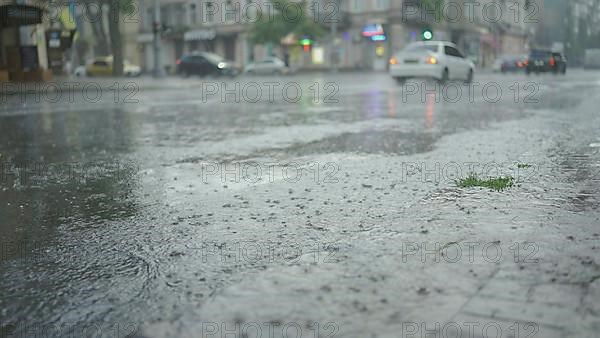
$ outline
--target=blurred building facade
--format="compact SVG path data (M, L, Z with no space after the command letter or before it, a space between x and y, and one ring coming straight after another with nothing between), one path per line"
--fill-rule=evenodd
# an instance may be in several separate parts
M450 1L445 6L444 13L446 17L444 22L450 35L450 40L456 43L464 52L480 66L487 67L492 65L496 57L503 55L518 55L528 53L532 32L532 27L539 20L536 16L539 11L538 5L534 4L529 7L530 0L479 0L475 1ZM463 13L459 16L455 13Z
M337 45L341 67L381 70L387 68L387 61L392 54L400 50L410 42L421 40L423 31L427 29L433 30L434 40L443 40L455 42L466 55L483 67L491 66L496 57L503 54L523 54L528 52L533 27L538 21L534 11L525 9L531 0L448 0L436 7L426 7L422 0L339 0L341 13L350 17L350 27L344 27L337 38L338 44L327 44L329 49ZM373 28L381 29L383 34L374 40L368 35Z
M409 43L421 40L421 33L427 27L434 31L434 39L453 41L480 66L490 66L495 58L502 54L522 54L528 51L531 34L532 18L526 10L526 4L533 0L449 0L437 9L426 8L421 0L309 0L305 12L314 17L315 24L322 24L326 31L330 32L332 19L336 20L337 36L329 34L316 40L310 51L303 51L292 39L289 46L253 46L249 41L248 31L258 11L267 16L269 2L264 0L161 0L161 24L166 28L161 35L161 60L167 69L173 70L176 60L185 54L195 51L211 51L234 61L241 67L255 60L259 60L271 54L283 57L286 53L293 68L330 68L333 61L342 69L358 69L385 70L390 57ZM153 32L154 14L153 1L137 1L138 24L135 39L136 47L139 63L146 71L150 70L153 64ZM337 3L338 10L333 11L332 3ZM133 38L128 38L129 44L134 45Z
M241 14L242 7L253 1L215 0L211 1L191 0L161 0L161 23L163 27L161 43L161 59L163 64L168 70L175 65L175 61L185 54L196 51L207 51L216 53L236 62L241 65L245 64L250 59L252 54L247 37L248 23ZM139 1L139 33L137 39L143 55L141 65L147 71L152 67L154 58L153 43L154 1Z

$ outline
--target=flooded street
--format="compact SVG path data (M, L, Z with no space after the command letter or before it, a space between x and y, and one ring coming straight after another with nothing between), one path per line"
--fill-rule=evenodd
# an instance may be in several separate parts
M400 85L384 73L308 73L292 76L244 76L233 79L169 78L160 83L144 77L130 81L136 86L104 90L100 98L82 91L53 101L51 94L2 96L0 123L0 337L224 337L226 332L239 337L419 337L428 330L445 332L443 337L464 337L471 327L477 338L497 329L504 337L597 337L600 330L600 131L600 72L572 70L566 76L477 74L474 85L453 82L444 86L415 80ZM511 176L515 185L503 190L459 187L456 182L474 172L483 177Z

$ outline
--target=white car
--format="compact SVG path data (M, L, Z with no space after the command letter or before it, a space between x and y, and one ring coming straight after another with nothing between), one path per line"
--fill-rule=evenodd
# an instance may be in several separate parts
M287 74L289 71L288 67L286 67L285 62L279 59L274 57L270 57L259 62L251 63L247 65L245 69L245 73L250 74Z
M428 41L424 42L415 42L410 44L403 50L390 59L390 75L400 83L402 83L410 78L433 78L443 83L449 80L463 80L468 83L472 82L475 70L475 66L473 62L465 57L458 49L456 45L450 42L440 41Z

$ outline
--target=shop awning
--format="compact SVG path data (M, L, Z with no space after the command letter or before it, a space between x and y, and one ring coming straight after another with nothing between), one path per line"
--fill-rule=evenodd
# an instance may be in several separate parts
M32 6L24 5L10 4L8 5L0 5L0 26L9 27L38 24L42 23L42 19L43 11L41 8Z
M213 29L204 29L202 30L196 30L188 31L184 33L183 38L185 41L206 40L213 40L216 36L216 31Z

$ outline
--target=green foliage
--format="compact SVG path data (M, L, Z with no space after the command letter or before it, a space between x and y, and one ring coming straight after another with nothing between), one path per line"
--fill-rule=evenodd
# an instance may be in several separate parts
M433 12L436 13L436 18L441 17L443 13L443 10L444 0L421 0L421 4L423 8L424 9L429 12Z
M421 3L424 8L428 10L433 10L440 7L443 4L444 0L421 0Z
M135 14L136 8L134 2L134 0L120 0L119 7L121 13L127 15L131 15Z
M483 187L491 189L497 191L502 191L514 185L514 178L510 177L511 176L506 177L492 178L486 180L480 179L476 174L472 173L465 178L456 181L457 186L462 188L479 187Z
M274 13L271 14L264 12L260 19L254 23L250 30L250 41L255 44L279 44L282 39L291 33L298 37L307 36L314 38L324 35L324 29L309 16L305 1L298 3L293 3L288 0L273 0Z

